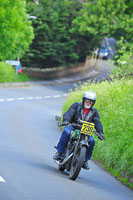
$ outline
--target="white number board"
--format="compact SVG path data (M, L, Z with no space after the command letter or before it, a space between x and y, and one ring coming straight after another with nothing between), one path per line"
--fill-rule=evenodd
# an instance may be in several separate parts
M12 65L16 65L14 66L19 65L20 65L20 61L14 60L6 60L6 63Z

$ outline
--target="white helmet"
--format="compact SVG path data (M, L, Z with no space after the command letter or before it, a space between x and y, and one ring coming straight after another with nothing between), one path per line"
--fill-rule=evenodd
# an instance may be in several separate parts
M96 93L92 91L87 91L83 94L82 101L82 105L84 105L84 100L87 99L92 101L92 106L95 104L96 100Z

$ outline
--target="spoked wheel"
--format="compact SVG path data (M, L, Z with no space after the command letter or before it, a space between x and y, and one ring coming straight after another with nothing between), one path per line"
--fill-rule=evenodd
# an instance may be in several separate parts
M73 159L72 162L70 172L69 177L71 180L75 180L78 176L84 162L86 154L86 147L84 146L82 146L78 151L74 158L73 157L74 161Z

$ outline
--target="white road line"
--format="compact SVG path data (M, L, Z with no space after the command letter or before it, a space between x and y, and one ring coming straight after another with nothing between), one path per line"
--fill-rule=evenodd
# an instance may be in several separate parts
M53 98L57 98L62 96L61 95L54 95Z
M68 93L64 94L62 95L64 96L68 96Z
M10 98L5 100L9 101L14 101L16 99L12 98Z
M43 98L51 98L51 96L46 96Z
M44 97L35 97L35 99L42 99Z
M15 99L17 100L24 100L24 98L22 97L18 98Z
M35 98L33 97L26 97L25 99L31 100Z
M32 97L24 97L26 98L22 97L14 98L0 99L0 102L8 101L12 101L19 100L19 101L24 100L30 100L39 99L43 99L56 98L68 96L70 94L65 93L67 94L57 95L52 96L48 96L40 97L42 96Z
M0 182L6 182L1 176L0 177Z

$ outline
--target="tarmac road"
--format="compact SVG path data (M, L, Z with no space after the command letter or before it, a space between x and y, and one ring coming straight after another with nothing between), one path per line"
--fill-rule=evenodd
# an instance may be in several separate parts
M1 113L0 118L1 125L0 138L0 200L52 200L50 199L59 200L82 200L80 199L86 200L90 199L99 200L129 200L133 199L133 195L132 191L118 181L90 160L90 169L89 171L82 169L77 181L70 181L67 172L59 172L52 158L55 151L53 147L56 145L60 136L61 132L57 126L57 122L55 120L55 115L61 115L61 110L63 105L66 100L69 88L74 88L73 83L59 82L53 85L49 85L42 82L37 82L30 85L32 87L8 87L6 84L6 88L0 87L0 109Z

